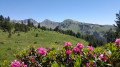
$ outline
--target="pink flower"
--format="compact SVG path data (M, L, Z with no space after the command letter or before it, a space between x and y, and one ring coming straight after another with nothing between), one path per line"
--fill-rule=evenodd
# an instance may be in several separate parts
M21 66L24 66L24 62L22 62Z
M20 62L16 60L13 60L15 61L11 63L11 67L20 67Z
M27 65L24 65L24 67L27 67Z
M104 50L103 54L106 55L106 52Z
M66 54L71 54L71 51L69 50L66 51L65 49Z
M95 53L93 56L94 57L96 57Z
M84 53L80 52L80 55L83 56L83 54Z
M90 50L88 51L93 51L93 47L92 46L88 46L86 47Z
M26 67L28 66L23 63L25 62L22 62L21 66Z
M119 47L120 43L120 39L116 39L115 44L116 42L116 47Z
M74 47L74 52L76 53L80 51L80 49L76 47Z
M86 63L86 67L95 67L95 65L94 64L89 62L90 63Z
M77 47L81 49L85 47L84 46L83 44L79 44L78 42Z
M52 50L52 48L48 48L48 52Z
M89 67L90 64L88 63L86 63L86 67Z
M100 61L104 60L105 63L107 61L106 57L105 57L102 55L100 55L99 58Z
M23 61L21 65L20 62L16 60L13 60L15 61L11 63L11 67L18 67L23 66L21 67L26 67L28 66L24 64L24 63Z
M47 52L45 51L47 50L41 47L40 46L37 50L40 56L41 54L43 57L47 55L46 54Z
M119 45L120 43L120 39L116 39L115 43L117 44L115 45Z
M100 55L99 58L100 62L101 61L104 59L103 55Z
M65 47L72 46L70 42L66 42L64 45Z

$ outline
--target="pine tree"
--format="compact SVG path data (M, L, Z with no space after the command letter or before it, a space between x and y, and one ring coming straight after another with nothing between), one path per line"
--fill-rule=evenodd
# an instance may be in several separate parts
M38 28L40 28L40 23L38 23Z
M7 21L10 21L10 17L8 15Z
M116 37L118 37L120 30L120 10L118 15L118 12L116 15L116 22L115 20L116 24L117 25L114 25L116 29Z
M0 21L4 21L4 18L1 14L0 17Z

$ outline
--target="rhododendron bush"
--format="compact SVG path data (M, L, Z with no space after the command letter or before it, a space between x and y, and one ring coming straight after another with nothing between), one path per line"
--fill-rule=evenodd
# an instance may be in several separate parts
M82 44L77 43L75 47L74 48L70 42L66 42L63 47L64 48L58 49L57 49L54 47L53 47L46 49L42 47L40 47L36 49L35 48L34 46L29 47L29 49L15 55L17 59L13 62L11 62L11 67L120 67L120 46L119 48L120 43L120 39L117 39L115 42L115 44L110 43L106 45L104 49L96 48L91 47L93 46L88 46L86 47ZM21 61L21 65L20 63ZM20 61L17 61L18 60Z

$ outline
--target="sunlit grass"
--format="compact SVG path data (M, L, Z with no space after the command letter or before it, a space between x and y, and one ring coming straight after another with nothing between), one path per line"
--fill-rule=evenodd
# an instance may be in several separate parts
M65 42L71 42L74 47L77 43L81 43L85 45L86 47L88 44L89 43L81 39L73 37L74 36L65 35L57 32L51 31L43 31L39 29L35 29L37 30L32 30L26 33L23 32L19 32L20 36L18 36L18 33L12 33L12 34L11 38L8 38L8 33L6 32L2 32L0 29L0 64L2 64L4 60L13 61L11 60L15 59L14 54L15 54L23 50L28 48L28 46L36 46L36 48L41 46L42 47L47 48L52 46L56 46L56 48L60 47L59 48L63 47ZM38 33L38 37L35 37L36 33Z

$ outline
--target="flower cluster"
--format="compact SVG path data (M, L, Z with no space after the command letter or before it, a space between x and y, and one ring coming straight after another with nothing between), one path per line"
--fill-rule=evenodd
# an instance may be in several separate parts
M20 66L25 67L29 66L32 67L53 67L52 65L55 63L59 65L63 65L64 66L65 64L65 67L75 67L73 66L78 67L99 67L97 66L104 67L110 67L115 66L113 67L118 67L120 66L119 62L120 52L119 44L120 46L120 39L116 39L115 44L114 46L112 43L110 43L104 46L105 47L103 51L103 47L96 48L92 49L94 48L91 46L87 46L87 49L86 47L85 49L83 44L79 44L79 43L74 47L71 46L73 45L69 42L66 42L63 49L55 49L55 47L48 48L48 50L44 49L45 48L39 47L37 50L33 47L31 47L30 50L27 51L17 55L17 58L21 60L19 61L25 61L23 62L22 63L21 65L20 62L15 60L15 61L11 63L11 67L22 67ZM26 63L28 65L25 65ZM23 63L25 62L25 64Z
M50 52L52 49L53 48L48 48L48 51L46 52Z
M86 67L95 67L95 65L94 64L89 62L90 63L86 63Z
M66 42L64 45L65 47L72 46L72 44L70 42Z
M120 39L116 39L115 44L116 42L116 47L119 47L120 43Z
M83 44L79 44L78 42L77 47L74 47L74 52L76 53L80 52L83 47L84 49L84 45Z
M45 51L47 50L41 47L40 46L37 50L39 54L40 55L44 57L44 55L45 57L47 52Z
M11 63L11 67L26 67L28 66L24 64L24 63L23 61L21 65L20 62L16 60L13 60L15 61Z
M66 54L71 54L71 50L67 49L73 45L69 42L66 42L64 45L66 49L66 51L65 49Z

